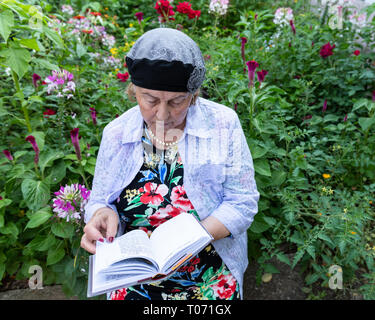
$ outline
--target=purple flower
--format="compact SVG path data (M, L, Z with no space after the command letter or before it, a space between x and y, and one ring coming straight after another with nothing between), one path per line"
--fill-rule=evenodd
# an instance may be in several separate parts
M4 155L6 156L9 161L13 161L13 158L9 150L5 149L6 150L3 150Z
M35 88L37 88L39 86L38 83L38 82L41 78L38 74L34 73L32 77L32 81Z
M344 118L343 122L346 122L347 121L348 115L346 114Z
M249 86L249 88L253 86L254 78L256 69L259 65L256 61L252 60L251 61L247 61L246 64L248 68Z
M323 114L327 109L327 100L325 99L322 110Z
M268 73L268 71L262 69L260 72L257 72L257 77L260 84L263 82L265 77Z
M48 85L47 89L47 93L51 95L52 92L57 93L57 97L64 97L64 94L66 94L66 98L68 99L74 96L71 92L75 92L75 82L73 81L74 77L73 74L70 73L66 70L60 70L58 71L52 71L52 75L47 77L44 82Z
M372 93L372 99L375 103L375 89Z
M53 200L53 210L57 215L59 217L65 219L69 222L69 220L73 220L75 222L79 222L83 216L84 208L88 201L90 195L90 191L86 189L84 185L76 184L69 185L65 185L65 187L61 186L58 192L54 192L55 196L56 196Z
M95 125L97 124L96 117L96 112L95 108L91 107L89 108L91 112L91 117L93 121L94 126Z
M37 144L34 136L30 135L28 136L27 136L25 140L31 143L32 146L36 154L35 155L34 161L36 163L34 164L38 164L39 158L39 153L40 151Z
M75 128L70 131L71 136L71 140L75 149L75 150L77 157L77 158L80 162L82 158L81 156L81 152L79 142L79 128Z

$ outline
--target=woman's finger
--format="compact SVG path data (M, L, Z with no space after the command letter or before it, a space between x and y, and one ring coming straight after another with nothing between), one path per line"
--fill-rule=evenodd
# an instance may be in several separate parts
M81 247L87 251L92 254L95 254L96 252L96 246L95 242L92 242L87 239L86 234L84 234L81 239Z
M84 231L86 238L90 241L104 241L104 237L100 231L95 224L91 224L89 223L85 226Z

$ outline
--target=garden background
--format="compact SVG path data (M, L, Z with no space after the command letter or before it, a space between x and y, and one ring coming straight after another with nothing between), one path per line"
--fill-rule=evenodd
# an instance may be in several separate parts
M280 272L272 261L278 261L300 270L304 278L304 290L313 298L312 287L328 288L332 275L330 267L336 265L343 276L343 290L350 290L355 282L363 299L375 299L375 135L375 26L373 1L367 1L362 13L357 11L350 1L318 1L314 7L309 1L193 0L189 3L147 0L133 1L25 1L5 0L0 2L0 150L0 274L1 286L13 281L30 279L30 266L40 266L43 271L43 285L61 284L65 295L86 299L88 254L80 246L83 224L83 208L89 196L101 135L105 125L135 105L128 100L125 91L129 81L124 57L136 39L146 31L159 26L178 28L197 41L205 58L207 75L200 95L225 105L238 112L253 158L257 185L260 194L259 211L248 233L250 266L257 262L256 280L259 285L269 280L272 274Z

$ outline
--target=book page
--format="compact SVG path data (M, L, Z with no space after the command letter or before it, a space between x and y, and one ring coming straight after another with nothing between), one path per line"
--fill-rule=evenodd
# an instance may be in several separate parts
M142 230L133 230L119 237L114 239L113 243L106 242L102 243L97 241L96 245L95 264L95 272L99 272L113 264L122 260L130 258L145 258L154 261L153 252L151 246L151 242L147 234Z
M177 253L200 239L204 242L212 240L212 236L208 233L194 216L188 213L182 213L165 222L156 228L151 235L150 239L152 243L152 247L154 248L154 255L156 260L160 266L161 269L167 261L173 257L175 257Z

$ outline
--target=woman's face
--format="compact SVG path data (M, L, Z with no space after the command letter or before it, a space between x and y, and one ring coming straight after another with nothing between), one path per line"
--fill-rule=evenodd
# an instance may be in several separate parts
M192 100L193 95L187 92L175 92L152 90L135 86L135 95L143 117L149 128L158 136L165 136L168 130L173 129L178 129L183 130L185 124L187 112Z

